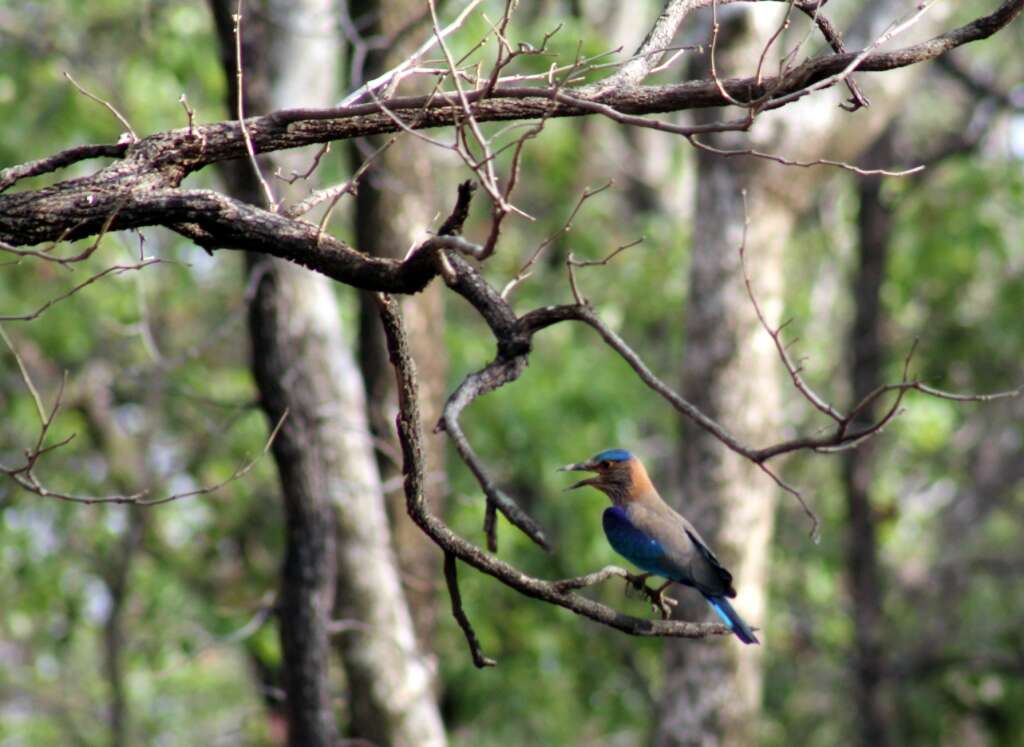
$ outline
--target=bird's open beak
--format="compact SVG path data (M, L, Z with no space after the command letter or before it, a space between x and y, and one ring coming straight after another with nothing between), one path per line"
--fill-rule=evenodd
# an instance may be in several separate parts
M557 471L571 472L572 471L596 471L596 466L591 462L578 463L561 466ZM599 480L599 476L583 479L565 488L566 491L593 484Z

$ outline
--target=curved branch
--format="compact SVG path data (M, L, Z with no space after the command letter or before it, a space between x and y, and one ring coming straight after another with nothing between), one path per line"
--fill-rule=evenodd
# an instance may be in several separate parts
M551 549L543 529L513 499L499 489L490 478L461 428L459 418L463 409L476 398L518 378L526 366L526 355L521 353L507 360L499 358L489 364L484 368L467 376L447 401L440 421L434 429L447 431L460 456L473 473L484 492L487 500L488 510L485 531L487 535L489 549L493 552L497 550L496 530L493 511L497 509L532 540L545 549Z
M11 243L32 244L50 240L74 239L108 230L121 230L159 224L167 226L191 239L206 250L229 249L257 252L288 260L344 283L363 289L401 293L417 293L437 274L435 255L439 249L457 246L450 237L436 237L427 240L402 261L366 255L319 229L317 225L266 210L211 190L141 189L120 194L108 190L94 192L89 188L85 197L72 197L70 207L65 196L42 190L36 199L24 199L22 193L12 195L6 213L0 213L0 233L7 226L19 226L19 235ZM52 235L58 221L66 226L59 235Z

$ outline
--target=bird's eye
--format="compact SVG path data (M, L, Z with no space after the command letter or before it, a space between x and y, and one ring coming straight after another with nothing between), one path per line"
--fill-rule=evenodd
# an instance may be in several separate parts
M607 469L611 467L611 462L606 460L607 461L602 461L599 466L603 469Z

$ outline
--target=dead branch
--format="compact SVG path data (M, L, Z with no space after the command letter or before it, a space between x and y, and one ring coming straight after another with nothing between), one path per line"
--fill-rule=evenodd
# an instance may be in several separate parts
M47 157L0 170L0 192L4 191L21 179L37 176L53 172L84 160L101 157L112 158L123 158L129 143L118 144L89 144L76 146L69 148Z

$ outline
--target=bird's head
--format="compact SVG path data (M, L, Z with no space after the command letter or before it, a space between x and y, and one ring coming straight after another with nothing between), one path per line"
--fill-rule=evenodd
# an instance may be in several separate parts
M646 472L637 458L624 449L616 448L600 452L587 461L563 466L558 471L584 471L597 473L594 477L585 478L571 485L567 490L588 486L592 486L607 494L612 501L617 504L629 499L636 494L638 490L646 490L650 485Z

